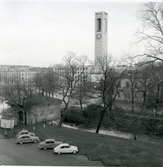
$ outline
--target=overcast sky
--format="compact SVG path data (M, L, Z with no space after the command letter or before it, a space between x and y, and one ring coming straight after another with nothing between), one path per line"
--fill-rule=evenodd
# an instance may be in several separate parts
M86 55L92 60L94 60L94 44L95 22L95 12L104 11L108 13L108 53L112 55L115 58L120 59L123 55L130 48L130 44L134 36L134 34L140 25L136 17L136 13L140 8L142 2L123 2L117 1L113 2L107 1L55 1L24 1L16 1L0 0L0 64L9 65L24 65L46 67L57 63L61 63L64 56L70 51L75 52L77 56Z

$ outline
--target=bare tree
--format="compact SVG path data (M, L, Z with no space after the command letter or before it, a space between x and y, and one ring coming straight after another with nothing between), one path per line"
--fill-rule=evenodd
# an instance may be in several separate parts
M163 68L162 64L158 66L152 65L151 67L151 71L149 76L148 93L146 102L146 106L151 109L153 110L152 115L154 112L154 116L157 112L157 111L161 110L163 106L162 105L163 99L162 101L163 95Z
M52 96L55 94L53 93L57 91L58 83L58 77L52 70L51 68L49 71L45 73L42 77L43 78L42 81L42 86L46 94L46 95L50 96L51 94Z
M139 89L139 80L140 80L138 71L134 69L135 70L128 70L126 74L127 74L126 77L127 81L126 82L125 88L123 92L126 93L127 100L131 102L131 111L134 112L135 110L135 104L138 103Z
M88 84L85 82L83 84L79 85L76 89L76 90L73 95L73 99L74 97L76 99L76 103L79 104L81 109L83 109L83 104L86 103L88 92L90 91L89 88Z
M67 114L67 110L69 106L70 102L70 101L76 92L78 87L81 85L83 85L84 82L89 79L90 71L87 69L91 66L87 65L88 61L87 57L85 56L80 57L82 58L77 58L74 53L71 52L66 56L65 61L65 65L61 67L61 71L55 73L59 75L60 82L59 83L59 88L62 95L62 101L64 105L64 107L62 113L62 117L58 125L58 127L61 127L62 124L65 119Z
M152 68L151 70L150 65L146 65L148 66L143 67L138 70L140 77L138 81L139 83L139 92L142 97L142 107L144 108L146 105L148 93L148 89L150 80L149 76L151 72Z
M42 89L43 76L44 75L40 72L39 71L33 79L33 81L35 85L36 90L40 93Z
M51 96L52 94L52 97L57 90L58 80L58 76L54 73L52 68L45 68L47 69L42 68L44 69L39 69L38 72L34 78L33 81L35 85L37 91L38 89L39 93L42 93L42 95L47 94L45 95Z
M29 84L29 80L28 82L23 80L20 80L19 77L14 77L11 83L7 85L4 89L4 93L3 96L11 103L18 106L23 109L24 113L25 121L25 126L27 123L27 117L26 119L27 112L29 109L30 107L30 103L29 105L28 100L31 98L32 94L33 84Z
M98 133L104 117L106 112L109 112L109 110L112 110L112 106L118 94L122 88L120 87L121 81L121 73L117 72L115 68L115 64L111 59L106 56L103 56L98 58L98 65L96 68L96 73L97 79L99 83L99 89L101 96L101 101L98 105L102 107L102 111L100 119L97 126L96 133Z
M142 27L136 34L139 40L138 39L139 44L140 42L143 43L144 49L144 53L137 56L145 56L151 59L149 60L152 61L157 61L155 60L163 61L162 57L163 55L163 3L161 2L148 2L143 5L138 14L138 18L140 19L142 23Z

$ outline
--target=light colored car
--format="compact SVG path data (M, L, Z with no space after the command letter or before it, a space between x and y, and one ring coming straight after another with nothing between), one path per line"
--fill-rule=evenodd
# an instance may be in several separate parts
M78 147L69 145L68 143L63 143L57 146L53 149L53 152L57 154L66 153L71 153L76 154L78 151Z
M39 138L36 136L32 136L29 134L24 134L19 136L15 139L15 143L17 144L20 143L18 144L29 143L35 143L39 142Z
M30 132L27 130L24 129L20 131L15 137L15 140L18 136L26 134L30 134L31 136L35 136L35 133L31 132Z
M48 148L53 148L62 143L64 142L56 141L53 139L47 139L43 142L40 142L39 147L40 148L46 150Z

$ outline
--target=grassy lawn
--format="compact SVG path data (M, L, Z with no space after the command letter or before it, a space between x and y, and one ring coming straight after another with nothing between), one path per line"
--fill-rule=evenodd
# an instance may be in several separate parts
M163 138L159 138L158 140L154 140L142 141L136 140L126 139L98 134L93 133L80 130L77 130L63 127L59 129L55 126L48 124L47 123L44 129L43 124L35 124L35 131L31 125L22 126L20 125L16 126L16 132L18 132L24 128L34 132L39 136L41 140L48 138L53 138L56 140L62 141L79 147L79 154L86 154L91 160L102 159L106 165L116 165L132 167L162 167L163 159ZM14 136L13 131L7 129L8 137ZM0 134L4 136L4 129L0 128Z

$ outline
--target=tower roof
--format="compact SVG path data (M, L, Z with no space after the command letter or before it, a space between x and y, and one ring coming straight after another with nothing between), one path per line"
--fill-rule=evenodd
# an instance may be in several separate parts
M101 11L99 12L95 12L95 14L98 14L96 15L100 14L104 14L108 15L105 11Z

